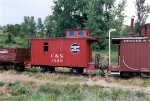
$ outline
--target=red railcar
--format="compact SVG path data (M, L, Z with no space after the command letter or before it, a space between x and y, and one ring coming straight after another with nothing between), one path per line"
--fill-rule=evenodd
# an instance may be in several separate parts
M53 68L58 67L67 67L72 68L73 72L82 73L84 68L88 69L86 70L94 69L98 66L98 62L93 62L92 57L92 47L91 49L92 42L96 42L98 40L97 38L89 37L90 34L88 30L84 29L85 30L67 30L66 33L66 37L64 38L48 38L42 39L44 38L36 39L31 39L31 49L30 62L31 66L39 66L43 68L43 70L49 70L54 71L55 69Z
M24 69L24 61L27 61L28 57L28 49L24 48L0 48L0 63L1 67L5 69L16 68L17 70L21 70Z
M119 75L126 75L143 73L148 74L150 73L150 24L145 24L141 29L141 35L139 37L135 36L133 36L133 34L132 30L133 26L131 26L131 31L130 29L129 37L114 37L113 36L112 41L114 44L118 44L119 48L118 55L118 66L110 66L110 68L109 68L112 73L118 72L122 74ZM133 19L130 21L132 21L131 25L133 25Z

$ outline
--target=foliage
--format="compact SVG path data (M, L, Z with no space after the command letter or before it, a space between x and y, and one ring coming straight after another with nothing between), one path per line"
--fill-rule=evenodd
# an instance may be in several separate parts
M116 31L115 33L112 34L117 35L125 35L123 33L125 28L127 28L127 26L124 26L123 23L125 17L126 17L124 13L124 12L126 5L126 0L122 0L122 2L121 2L116 6L114 8L114 15L115 21L111 22L114 24L110 27L114 28L113 27L117 30Z
M29 84L28 86L21 82L15 90L14 87L9 88L10 91L13 91L12 95L9 97L0 97L0 100L4 100L19 101L21 100L26 101L42 101L40 100L47 101L49 100L54 101L136 101L148 101L149 99L148 94L142 93L143 92L138 92L128 91L130 90L125 91L120 89L112 88L114 89L106 89L99 86L89 86L85 84L81 85L82 84L69 84L65 85L55 84L55 85L50 83L44 84L38 87L37 85L36 89L38 90L34 90L32 89L34 91L29 90L30 89L30 88ZM24 90L27 89L29 89L28 90ZM31 92L33 93L28 93ZM21 96L24 95L26 96ZM16 94L13 94L14 93ZM29 97L26 97L27 96Z
M86 27L84 25L85 20L87 20L86 13L85 14L86 8L86 6L88 1L84 0L72 0L74 1L66 0L55 0L54 3L55 3L53 15L53 20L54 20L56 25L55 30L54 32L59 34L55 35L58 37L61 36L65 36L65 30L68 29L80 28L79 29Z
M6 37L5 43L15 43L15 41L13 39L11 34L8 34L7 39Z
M32 67L32 68L28 70L31 72L36 73L40 71L40 69L36 67Z
M51 37L55 37L59 35L58 34L56 30L55 31L56 27L56 21L54 20L54 16L52 15L48 15L50 16L47 16L44 22L45 27L47 30L48 31L51 33ZM47 36L47 35L46 34L46 36Z
M34 17L33 16L29 17L30 16L25 16L24 18L24 22L22 24L22 28L25 33L31 35L29 36L30 38L35 36L35 32L36 28L35 30L35 24Z
M4 82L0 81L0 86L4 86L6 84Z
M44 28L44 26L41 18L38 18L38 20L36 28L36 32L41 33L43 32Z
M138 35L140 31L140 29L145 23L147 19L148 15L150 12L150 6L148 3L147 5L145 1L147 0L136 0L135 4L136 12L137 19L135 23L135 31Z
M21 25L17 24L13 25L9 24L7 24L7 32L11 33L16 36L17 35L19 35L21 31Z

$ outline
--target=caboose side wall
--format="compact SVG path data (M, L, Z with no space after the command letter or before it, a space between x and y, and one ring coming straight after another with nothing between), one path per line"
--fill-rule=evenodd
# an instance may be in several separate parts
M132 72L135 71L139 72L141 71L143 72L150 71L150 44L149 40L139 40L141 41L140 43L138 39L136 43L136 40L121 40L120 47L120 67L121 71L128 71Z
M91 56L89 48L90 48L89 43L89 41L85 38L60 38L58 39L31 39L31 65L36 65L43 66L41 65L51 66L55 66L78 67L87 67L87 65L90 61L92 56ZM43 50L44 50L43 46L44 42L48 42L48 52L44 52ZM73 48L77 48L79 47L75 45L79 45L80 48L78 52L77 53L73 53L72 50ZM73 46L74 44L75 46ZM72 46L72 49L71 48Z

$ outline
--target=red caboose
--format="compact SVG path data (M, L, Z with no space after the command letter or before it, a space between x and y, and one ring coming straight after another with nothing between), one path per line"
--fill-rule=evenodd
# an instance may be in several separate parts
M92 57L92 47L91 49L92 42L95 42L99 39L92 37L90 37L90 32L86 29L82 29L84 30L67 30L66 33L66 37L64 38L45 38L31 39L31 49L30 64L33 66L38 66L42 67L43 70L46 71L48 70L53 71L55 70L55 67L67 67L72 68L72 71L78 73L83 73L83 69L86 68L87 70L91 69L95 69L97 66L98 62L93 62Z

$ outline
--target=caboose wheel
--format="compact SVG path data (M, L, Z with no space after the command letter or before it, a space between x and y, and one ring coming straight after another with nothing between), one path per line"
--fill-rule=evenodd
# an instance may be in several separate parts
M26 66L22 65L17 64L15 67L15 70L20 71L18 72L24 71L25 67Z
M9 70L10 68L10 66L6 65L2 67L5 69L3 70Z
M129 78L131 76L129 72L120 72L120 77L123 78Z
M83 68L78 68L78 74L83 74Z
M0 66L0 70L3 70L3 66Z
M150 72L144 72L146 73L141 73L141 76L146 78L150 78Z
M48 67L48 69L51 73L55 72L55 67Z
M46 67L40 67L40 71L43 72L47 72L48 70L48 68Z
M83 74L83 68L72 68L71 71L72 73L77 74Z
M12 68L10 66L6 66L6 70L8 70Z

